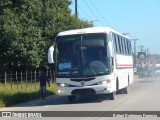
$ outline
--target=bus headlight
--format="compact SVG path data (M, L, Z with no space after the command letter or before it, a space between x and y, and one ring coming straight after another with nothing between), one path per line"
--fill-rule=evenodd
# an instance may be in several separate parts
M64 87L68 87L69 85L70 84L62 83L57 83L57 86Z
M107 80L105 80L97 83L100 85L107 84L111 82L111 80L109 79Z

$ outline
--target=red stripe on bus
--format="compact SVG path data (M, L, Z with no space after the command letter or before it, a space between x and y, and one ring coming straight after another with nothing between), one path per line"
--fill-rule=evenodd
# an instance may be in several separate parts
M117 66L133 66L133 64L117 64Z

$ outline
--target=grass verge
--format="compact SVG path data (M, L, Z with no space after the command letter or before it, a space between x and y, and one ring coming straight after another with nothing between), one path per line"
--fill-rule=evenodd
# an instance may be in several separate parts
M11 83L13 84L8 83L4 84L0 83L0 108L12 106L16 104L26 102L28 101L37 99L41 97L40 95L39 88L39 83L33 83L35 84L27 83L27 85L24 81L24 83ZM57 92L54 82L53 84L52 82L50 87L47 86L47 89L46 96L51 95L56 93L56 90Z

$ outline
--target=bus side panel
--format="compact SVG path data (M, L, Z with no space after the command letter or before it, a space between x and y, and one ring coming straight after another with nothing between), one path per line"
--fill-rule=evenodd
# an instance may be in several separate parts
M127 86L129 85L127 84L132 84L133 82L133 61L132 56L122 55L116 55L116 65L115 69L117 78L118 78L119 89L121 89Z

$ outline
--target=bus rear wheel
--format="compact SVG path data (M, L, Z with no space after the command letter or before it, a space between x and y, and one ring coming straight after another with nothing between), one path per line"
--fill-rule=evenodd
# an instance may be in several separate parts
M121 88L121 92L124 94L128 94L128 87L126 87L122 89Z
M68 96L68 101L71 102L75 102L76 100L76 96L72 95L70 96Z

